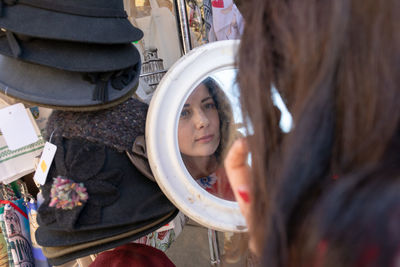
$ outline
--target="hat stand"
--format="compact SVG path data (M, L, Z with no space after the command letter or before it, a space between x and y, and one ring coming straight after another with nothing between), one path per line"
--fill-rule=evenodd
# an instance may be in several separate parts
M192 48L192 43L191 45L189 26L187 18L186 7L186 0L174 0L175 10L177 11L176 14L178 26L178 32L180 33L182 49L185 56ZM216 230L210 229L208 227L208 237L210 253L210 258L211 266L217 266L217 267L221 266L220 253L218 242L218 236Z

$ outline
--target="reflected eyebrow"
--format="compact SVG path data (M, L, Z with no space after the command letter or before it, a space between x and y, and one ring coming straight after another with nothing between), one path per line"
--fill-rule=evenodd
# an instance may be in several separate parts
M200 102L202 103L206 102L208 100L213 98L210 96L209 96L205 98Z
M191 106L189 105L191 104L184 104L184 108L187 107Z

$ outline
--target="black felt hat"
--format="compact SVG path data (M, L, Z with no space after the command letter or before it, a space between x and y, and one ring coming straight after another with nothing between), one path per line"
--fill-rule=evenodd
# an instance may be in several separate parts
M130 43L120 44L104 44L82 43L66 41L60 41L29 37L17 34L6 30L0 31L0 54L15 58L20 60L74 72L105 72L118 70L127 68L134 65L140 61L140 55L134 45Z
M131 62L132 66L122 69L104 72L85 72L67 71L41 65L25 62L6 56L0 55L0 92L6 95L27 103L63 110L68 110L83 111L105 109L116 105L126 100L133 94L137 87L138 83L141 65L140 57L138 56L136 61ZM138 51L134 48L135 53L138 55Z
M47 134L52 136L51 142L57 146L57 151L45 184L42 188L44 200L38 210L38 219L39 227L36 233L36 238L39 245L47 247L62 246L73 246L90 242L94 242L107 250L111 244L116 246L126 242L126 238L133 240L154 230L175 216L177 210L163 194L157 184L143 175L131 162L127 155L127 151L131 148L135 137L144 134L147 105L135 99L131 99L110 109L93 112L73 112L55 111L49 119L47 127ZM82 246L82 251L73 251L75 255L86 253L93 254L93 248ZM61 255L69 254L71 248L59 248L57 253ZM121 235L120 240L102 241L117 235Z
M131 99L111 109L94 112L54 112L49 119L46 132L52 134L52 141L58 148L46 182L42 188L45 201L40 207L38 213L38 223L48 229L58 231L83 231L123 226L156 218L174 210L175 208L162 193L157 184L146 177L132 164L126 153L132 147L135 137L144 134L145 119L147 111L147 105L135 99ZM63 177L71 180L78 184L82 183L89 196L84 205L79 205L72 208L57 207L50 204L54 199L54 192L57 182L52 178ZM64 192L57 189L56 198Z
M164 225L172 220L177 215L178 211L177 210L170 213L151 224L149 224L145 227L141 229L135 230L127 230L124 234L115 235L99 240L92 242L84 243L76 245L69 246L53 247L43 247L43 252L48 259L49 263L53 265L60 265L75 259L83 257L117 247L118 246L131 242L141 237L150 233ZM65 235L69 235L66 232Z
M122 245L126 244L135 239L130 236L124 238L118 239L114 241L98 245L85 249L79 250L62 256L56 257L48 258L48 262L52 265L61 265L75 259L102 252L109 249L115 248ZM129 265L130 262L126 261L124 266L138 266L136 265ZM148 261L146 266L152 266L150 262L149 263ZM153 255L157 257L157 254ZM109 265L105 265L103 266L107 266ZM153 249L157 250L156 248Z
M129 21L123 6L123 0L71 0L67 1L63 0L2 0L0 3L0 27L16 33L40 38L82 42L92 43L115 44L127 43L139 40L143 37L143 32L139 29L134 27Z

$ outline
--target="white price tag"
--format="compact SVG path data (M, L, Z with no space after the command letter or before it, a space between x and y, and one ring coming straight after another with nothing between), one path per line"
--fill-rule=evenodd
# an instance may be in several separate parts
M48 142L46 142L45 146L42 153L40 160L33 178L34 178L35 182L44 185L46 181L49 169L54 158L57 148L57 146Z
M0 128L3 135L5 141L7 145L10 150L15 150L36 142L38 138L33 125L31 121L23 104L20 103L13 105L0 109Z

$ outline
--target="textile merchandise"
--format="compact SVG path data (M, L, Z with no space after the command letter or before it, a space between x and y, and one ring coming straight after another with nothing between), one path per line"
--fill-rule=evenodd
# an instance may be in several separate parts
M32 247L30 239L29 226L28 216L27 216L25 207L23 204L23 199L18 200L4 206L4 217L5 227L7 234L7 239L11 250L14 266L34 266L34 260L32 252Z

